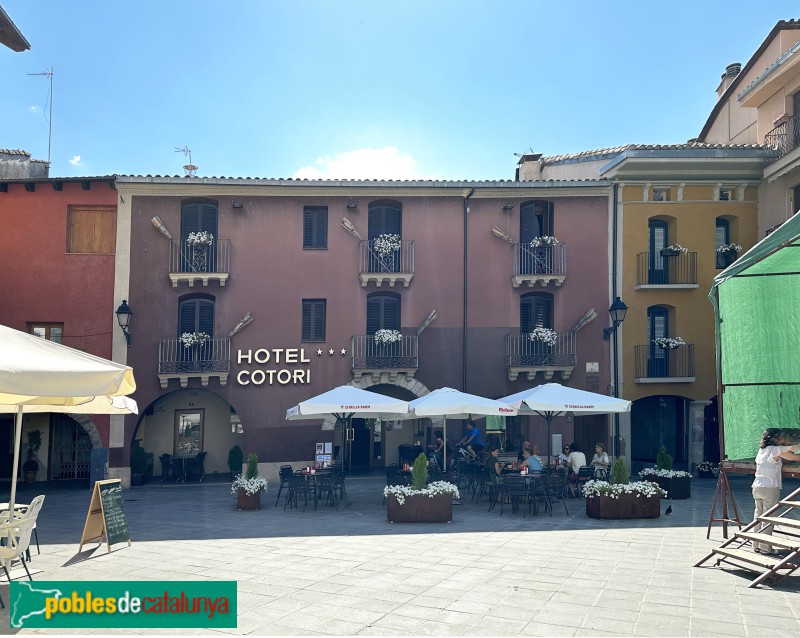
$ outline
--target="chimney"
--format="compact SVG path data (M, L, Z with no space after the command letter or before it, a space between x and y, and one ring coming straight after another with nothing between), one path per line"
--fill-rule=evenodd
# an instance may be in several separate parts
M731 84L741 71L742 63L733 63L726 66L725 71L721 77L721 81L717 89L718 100Z
M541 173L542 163L540 160L543 154L523 154L518 161L518 167L516 172L517 176L517 181L533 181L542 179L542 171Z

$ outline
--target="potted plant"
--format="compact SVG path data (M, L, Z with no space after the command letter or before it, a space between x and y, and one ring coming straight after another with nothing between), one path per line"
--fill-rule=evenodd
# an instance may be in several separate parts
M387 507L387 519L390 523L401 522L418 522L447 523L452 522L452 504L454 498L459 498L459 492L457 486L445 481L436 481L428 484L428 460L425 454L420 454L414 462L412 470L412 484L408 486L399 485L385 486L384 491Z
M212 245L214 240L214 235L207 231L199 231L197 232L190 232L187 237L186 242L188 244L195 247L208 246Z
M645 481L623 484L612 484L605 481L589 480L584 487L584 494L586 501L586 515L592 518L603 519L654 518L660 517L660 498L666 496L666 492L653 482Z
M131 473L131 486L141 486L144 481L144 476L146 471L147 457L147 453L140 445L136 444L131 448L131 459L130 463Z
M658 347L665 350L670 349L675 349L685 345L685 341L680 337L671 338L667 337L662 337L653 339L653 343Z
M683 471L673 470L673 457L669 455L665 446L661 445L657 456L656 467L652 468L645 468L640 471L639 475L643 480L650 481L657 483L661 488L667 492L667 498L674 499L688 499L691 495L691 485L690 480L693 474Z
M718 466L714 463L705 460L698 464L697 463L697 467L699 478L711 479L716 477L718 472Z
M242 449L239 445L235 445L230 448L228 456L228 465L232 482L236 475L241 473L244 458Z
M37 429L35 430L28 430L27 435L28 448L27 451L27 459L22 467L24 476L26 483L30 483L34 482L38 469L38 452L41 446L41 431Z
M554 236L539 236L533 238L530 242L531 248L539 248L547 246L554 246L561 242Z
M258 458L256 454L249 454L247 461L246 475L238 474L232 482L231 492L237 495L237 510L260 510L260 505L261 493L266 491L268 486L267 480L258 475Z
M395 256L402 246L402 241L400 235L396 234L379 234L373 241L373 249L378 258L380 269L384 272L395 272Z
M688 253L688 249L679 244L675 244L666 247L661 250L660 253L662 257L672 257L677 256Z
M373 339L376 345L388 345L402 340L402 334L400 331L392 329L379 329L374 333Z
M538 327L528 334L528 338L533 342L541 342L546 345L551 346L556 343L558 336L557 332L548 328Z

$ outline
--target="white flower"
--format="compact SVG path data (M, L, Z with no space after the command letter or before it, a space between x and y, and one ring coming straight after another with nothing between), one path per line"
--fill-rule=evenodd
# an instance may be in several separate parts
M397 342L402 340L402 334L399 330L385 329L379 329L374 335L374 342L378 344L387 344Z
M379 234L373 241L373 249L380 255L384 257L391 255L400 248L402 244L400 235L396 234Z
M585 497L590 498L598 496L607 496L614 499L619 499L620 495L625 494L633 494L639 497L651 498L652 497L667 497L667 492L661 488L655 483L648 481L643 481L626 484L612 484L602 481L590 480L585 484L583 492Z
M648 475L652 475L660 477L671 478L687 477L691 478L692 474L686 471L674 470L668 470L652 467L643 469L639 472L639 476L644 480Z
M531 239L530 245L532 248L555 245L559 243L559 241L556 237L552 236L541 236Z
M680 252L678 253L684 254L688 253L688 249L679 244L675 244L666 247L666 250L670 250Z
M180 339L186 349L194 345L202 345L211 338L207 333L203 332L194 332L190 333L186 332L181 335Z
M190 232L186 240L187 244L192 245L209 245L213 244L214 237L213 234L207 231L201 231L197 232Z
M554 330L548 328L538 327L528 334L528 338L532 341L541 341L547 345L553 346L556 343L558 335Z
M233 494L237 494L239 489L243 488L248 496L252 495L258 492L267 491L268 483L263 477L257 476L251 479L246 479L241 473L235 477L232 483L231 491Z
M384 496L388 497L393 494L399 504L403 506L406 497L416 495L426 495L430 498L442 494L448 494L457 500L460 496L457 486L445 481L436 481L429 484L426 488L420 489L415 489L410 486L398 485L386 486L384 489Z
M717 468L716 464L707 461L703 461L697 464L698 471L703 472L716 472Z
M733 243L728 244L724 244L717 248L717 253L723 254L732 253L737 253L741 251L742 247L740 245Z
M653 340L656 345L664 349L675 349L681 346L685 345L685 341L680 337L671 338L665 337L657 338Z

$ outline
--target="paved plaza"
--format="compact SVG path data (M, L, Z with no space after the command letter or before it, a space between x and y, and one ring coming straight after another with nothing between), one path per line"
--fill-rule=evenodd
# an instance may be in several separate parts
M671 502L673 515L650 520L602 521L586 518L583 500L568 499L569 515L558 505L553 516L487 512L487 501L476 504L466 497L455 507L453 524L412 525L387 524L382 499L382 477L348 477L349 507L295 510L275 508L276 489L271 485L258 512L237 512L228 484L150 485L125 491L125 506L133 544L77 551L90 499L89 490L44 489L47 497L38 521L41 554L32 556L36 580L238 580L238 628L226 630L84 630L58 633L318 635L557 636L800 636L800 576L786 578L775 588L748 589L747 573L733 568L691 567L722 540L721 524L714 524L710 541L705 536L716 482L694 479L691 500L662 501L662 513ZM749 522L754 507L749 494L749 476L730 479L743 521ZM19 500L27 500L43 490L24 486ZM784 494L797 487L797 481L786 481ZM0 624L8 628L8 609L4 609ZM22 634L49 633L43 630L20 630ZM8 602L8 586L0 589Z

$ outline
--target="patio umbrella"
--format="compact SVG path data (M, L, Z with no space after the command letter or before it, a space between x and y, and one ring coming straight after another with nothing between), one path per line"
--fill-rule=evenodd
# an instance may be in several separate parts
M444 418L444 439L447 440L447 417L459 419L469 419L474 415L487 416L491 415L512 416L517 414L518 409L501 400L494 400L444 387L433 391L409 403L409 413L406 418L440 416ZM444 467L447 469L446 448L445 444L444 455Z
M626 400L564 386L557 383L548 383L507 396L500 399L519 409L519 415L536 414L545 418L547 425L548 447L548 459L552 458L552 442L550 434L551 422L553 418L564 415L568 412L588 414L601 414L627 412L631 410L631 402Z
M11 489L9 508L13 517L21 441L22 417L24 412L55 412L97 414L115 414L137 412L135 402L122 396L133 393L136 387L132 368L57 343L0 325L0 412L16 412Z
M353 386L343 385L308 399L287 410L286 420L300 420L323 416L334 416L341 423L347 426L355 415L361 418L381 418L402 416L408 413L408 402L365 390Z

